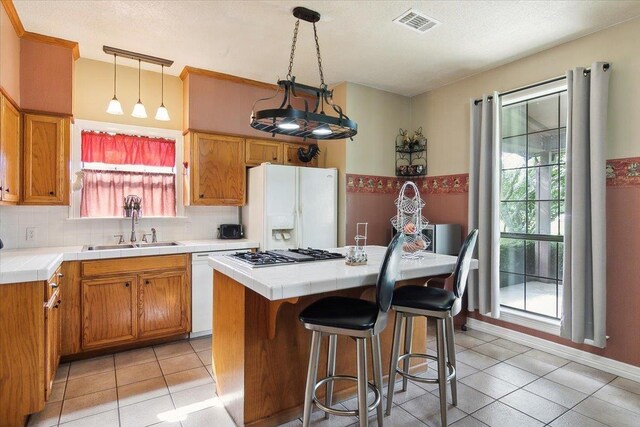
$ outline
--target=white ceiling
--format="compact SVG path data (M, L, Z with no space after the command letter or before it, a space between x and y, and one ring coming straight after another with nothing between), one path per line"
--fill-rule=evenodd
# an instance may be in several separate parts
M185 65L208 69L271 83L286 75L294 23L290 10L300 4L323 14L318 27L325 77L328 84L349 81L409 96L415 95L585 35L640 15L640 1L299 1L90 1L14 0L14 4L27 31L79 41L81 57L107 61L112 59L102 52L103 44L175 60L174 65L166 72L177 75ZM294 72L299 82L315 85L319 82L311 25L301 20ZM443 23L424 34L418 34L391 21L412 6Z

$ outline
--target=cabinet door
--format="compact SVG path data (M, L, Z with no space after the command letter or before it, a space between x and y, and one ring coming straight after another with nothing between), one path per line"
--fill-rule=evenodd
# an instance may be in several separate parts
M130 276L120 276L116 278L88 280L82 280L82 349L101 347L106 347L135 340L137 336L136 298L137 278L134 274Z
M24 136L23 157L24 161L23 176L23 204L60 205L69 205L69 148L70 144L69 127L69 119L66 118L26 114L24 118Z
M316 157L307 163L300 161L298 157L298 149L302 147L305 151L308 150L309 144L302 144L284 143L284 165L301 166L306 166L317 167L318 163L318 159Z
M161 335L169 335L190 332L190 284L184 270L176 272L154 273L140 275L138 295L139 319L139 338Z
M219 205L242 206L245 201L246 175L244 159L245 155L245 141L241 138L214 135L199 133L194 133L191 141L192 159L192 169L191 173L192 193L191 203L195 205Z
M59 308L61 302L59 290L56 290L51 296L45 307L45 389L45 400L49 398L53 385L53 383L60 358L61 340L61 330Z
M282 164L283 143L256 139L246 139L246 154L245 161L247 165L258 165L264 162L268 162L276 164Z
M4 96L0 95L0 172L0 199L1 201L13 204L17 203L19 198L20 178L20 169L19 165L20 159L20 113Z

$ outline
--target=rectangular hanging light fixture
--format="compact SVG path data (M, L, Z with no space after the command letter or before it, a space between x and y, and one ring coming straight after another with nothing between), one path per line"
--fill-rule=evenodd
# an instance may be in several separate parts
M165 121L171 120L164 104L163 94L164 90L164 67L169 67L173 64L172 60L152 56L113 47L104 45L102 50L106 53L114 56L114 96L109 105L107 112L111 114L122 114L122 109L120 104L116 97L116 67L115 62L117 57L127 58L138 61L139 74L138 77L138 101L134 107L132 116L140 118L146 118L147 116L145 108L140 99L140 70L141 62L151 63L162 67L162 78L161 85L162 97L161 104L155 116L156 120Z

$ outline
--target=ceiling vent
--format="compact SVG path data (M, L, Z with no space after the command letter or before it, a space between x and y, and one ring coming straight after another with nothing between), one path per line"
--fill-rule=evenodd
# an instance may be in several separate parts
M409 9L401 15L392 21L402 26L410 29L421 34L434 27L440 23L440 22L414 9Z

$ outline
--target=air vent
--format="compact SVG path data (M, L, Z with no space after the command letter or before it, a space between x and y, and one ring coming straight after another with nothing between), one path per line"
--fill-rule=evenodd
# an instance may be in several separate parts
M409 9L401 15L392 21L402 26L410 29L421 34L434 27L440 23L440 22L414 9Z

